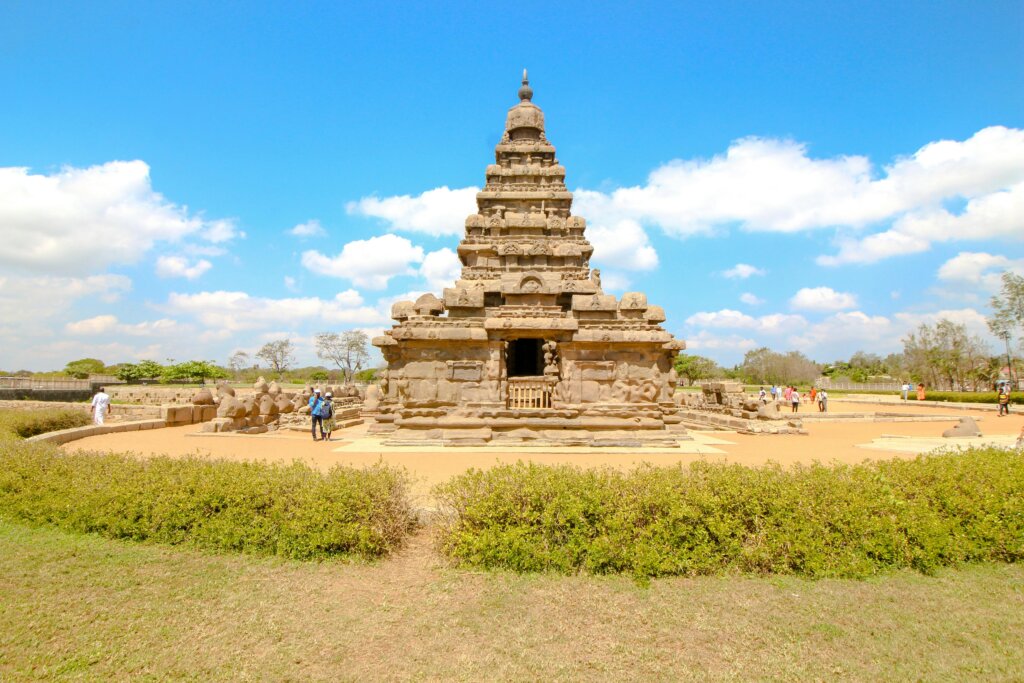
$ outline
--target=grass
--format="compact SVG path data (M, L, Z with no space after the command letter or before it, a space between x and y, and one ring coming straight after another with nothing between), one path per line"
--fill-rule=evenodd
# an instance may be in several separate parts
M180 549L126 543L0 522L0 680L182 679L187 680L665 680L1019 680L1024 677L1024 566L980 565L927 577L907 571L868 581L773 579L722 577L656 579L645 589L626 578L465 572L436 561L423 534L396 557L374 564L302 563L240 555L212 555Z

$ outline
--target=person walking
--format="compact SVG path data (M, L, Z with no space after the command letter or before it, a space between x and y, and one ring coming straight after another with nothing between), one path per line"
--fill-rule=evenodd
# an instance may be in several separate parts
M816 398L818 391L816 387L812 386L809 393L809 401L812 405L816 402Z
M761 387L759 393L759 400L762 405L767 404L767 393L764 387Z
M795 413L798 412L799 407L800 403L800 394L798 390L794 387L792 387L792 391L790 397L792 408L791 412Z
M909 382L904 382L902 386L902 399L905 403L908 399L909 393L911 390L911 386Z
M332 397L332 393L328 391L325 395L325 399L321 407L322 429L325 434L324 441L330 441L334 426L334 415Z
M818 394L818 398L819 412L827 412L828 396L826 389L822 389Z
M1010 389L1008 382L1000 385L997 399L998 403L998 416L1009 415Z
M93 412L94 425L104 425L105 417L110 412L111 402L111 397L105 391L105 387L100 387L98 392L94 396L91 403L91 407Z
M317 426L319 423L321 438L324 436L324 428L322 415L323 399L321 395L321 391L318 387L314 392L309 401L311 420L311 429L314 442L319 440L317 436Z

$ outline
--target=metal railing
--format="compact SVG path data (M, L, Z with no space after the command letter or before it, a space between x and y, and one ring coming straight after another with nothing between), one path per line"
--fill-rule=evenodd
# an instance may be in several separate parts
M508 378L508 389L506 405L508 409L542 409L551 408L551 384L542 379L530 378L514 378Z

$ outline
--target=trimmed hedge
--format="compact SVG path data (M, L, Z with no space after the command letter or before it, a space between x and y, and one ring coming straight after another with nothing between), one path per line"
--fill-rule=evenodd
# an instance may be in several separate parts
M56 410L38 409L40 410L0 410L0 435L7 433L23 438L27 438L43 433L87 425L91 423L91 418L86 412L66 409Z
M416 524L405 471L380 465L359 469L338 466L325 474L299 463L289 465L164 456L144 459L130 455L93 452L66 454L49 445L0 440L0 516L13 521L52 525L68 531L99 534L106 537L306 560L341 555L355 555L367 558L382 556L400 547Z
M998 401L998 395L996 391L986 392L964 392L942 391L926 391L926 400L950 402L971 403L986 403L995 406ZM1011 392L1010 397L1010 403L1019 405L1024 404L1024 396L1019 392ZM911 397L912 401L916 395L912 395Z
M440 550L461 565L528 571L631 573L638 577L717 574L728 572L796 574L814 577L863 577L906 566L923 572L973 561L1015 562L1024 557L1024 461L1020 452L987 448L852 465L753 468L701 462L686 467L666 468L643 466L629 473L521 463L468 472L434 489L444 506L438 537Z

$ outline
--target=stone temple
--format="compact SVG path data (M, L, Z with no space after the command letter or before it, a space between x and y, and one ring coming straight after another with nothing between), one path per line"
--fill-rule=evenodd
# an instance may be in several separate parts
M432 294L393 305L392 316L397 324L373 341L389 365L380 383L380 395L367 397L376 414L372 432L385 433L386 443L565 445L675 445L684 435L673 399L676 375L671 362L685 344L659 326L666 319L662 307L648 304L645 294L631 291L619 299L602 291L599 271L588 266L594 249L585 237L586 220L571 214L572 194L565 186L565 171L546 137L543 111L532 102L533 92L524 71L519 103L508 110L504 134L496 149L496 162L486 167L486 185L477 196L478 212L467 217L458 255L463 265L460 279L439 298Z

